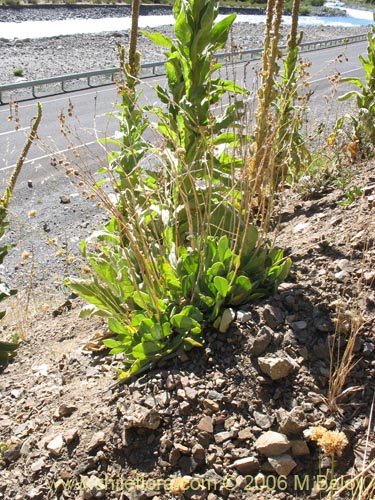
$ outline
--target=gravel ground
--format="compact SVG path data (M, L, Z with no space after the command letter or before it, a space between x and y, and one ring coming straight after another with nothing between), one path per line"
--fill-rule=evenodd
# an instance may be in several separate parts
M83 71L96 70L118 65L117 42L128 44L128 31L83 34L40 39L10 40L0 38L2 49L0 53L0 84L4 84L16 82L22 79L29 80L44 78ZM99 17L101 12L100 8L73 9L61 8L54 9L27 9L27 11L12 9L1 10L1 19L5 21L23 21L22 16L27 15L27 19L36 20L40 18L54 20L74 17L91 18ZM231 44L244 49L258 48L263 44L264 25L258 24L241 23L234 26L232 34ZM320 40L352 35L367 32L369 27L314 27L304 28L304 41ZM155 47L145 36L139 35L139 48L142 54L142 62L150 62L164 59L163 48ZM117 7L106 11L105 15L119 16L128 14L126 8ZM172 35L173 26L164 26L151 31L158 31L168 35ZM22 78L13 76L13 70L20 67L24 69ZM284 27L284 42L288 32L288 28ZM157 13L166 14L163 9ZM149 14L156 14L152 9Z

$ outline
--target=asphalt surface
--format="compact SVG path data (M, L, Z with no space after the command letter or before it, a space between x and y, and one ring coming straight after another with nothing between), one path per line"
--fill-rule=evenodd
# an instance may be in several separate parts
M97 209L97 201L86 200L70 182L62 167L56 166L56 162L74 160L68 141L74 136L76 154L81 165L86 163L88 171L105 164L107 154L97 142L98 137L112 137L118 129L116 119L107 115L112 111L116 111L116 91L114 85L39 99L43 106L43 118L38 133L39 139L31 148L18 181L10 209L11 229L5 239L17 245L8 258L5 273L16 286L24 286L30 277L30 259L25 262L21 255L26 251L33 256L33 279L39 284L46 282L53 283L70 271L65 261L56 255L56 250L47 242L53 237L66 253L79 254L78 244L80 239L86 236L89 230L98 227L106 217ZM343 76L363 76L363 71L357 56L366 53L367 42L360 42L343 47L336 47L303 54L303 59L311 62L309 90L313 92L310 103L308 127L312 130L321 124L330 126L346 109L348 104L336 103L333 97L335 87L332 82L338 72ZM36 101L19 102L18 118L19 130L15 131L15 122L7 120L11 109L6 105L0 107L0 192L4 190L30 129L30 123L36 112ZM250 98L255 102L255 76L259 68L259 62L236 64L234 77L238 83L245 85L252 91ZM143 86L143 100L149 103L155 102L154 86L157 82L164 85L165 77L145 79ZM68 140L61 132L59 116L61 112L65 114L72 130ZM224 69L225 77L233 78L232 67ZM339 86L339 95L348 89L343 86ZM63 204L61 196L66 196L70 201ZM30 218L31 209L37 212L36 217ZM73 117L68 118L69 106Z

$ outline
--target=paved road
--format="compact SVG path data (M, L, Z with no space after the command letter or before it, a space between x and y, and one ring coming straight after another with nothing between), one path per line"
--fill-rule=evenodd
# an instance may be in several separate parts
M72 119L71 123L75 128L81 144L77 150L81 156L80 163L85 162L88 167L96 167L105 162L105 153L96 143L97 137L112 136L116 130L116 120L107 118L108 111L115 110L116 92L114 86L109 86L41 99L43 106L43 118L39 131L39 142L32 146L17 186L11 206L11 231L7 236L8 242L17 243L17 249L13 250L7 262L6 273L16 286L23 286L32 279L39 283L46 281L58 280L66 273L71 272L65 262L55 255L57 250L48 245L48 239L56 238L65 251L78 255L78 241L86 235L88 230L101 224L104 216L98 212L96 203L83 198L60 169L51 166L51 158L72 157L66 140L60 132L59 114L64 111L66 115L70 101L73 106L73 114L78 120ZM303 54L303 59L311 61L310 76L310 88L314 91L309 121L310 126L314 127L321 123L333 122L336 115L342 114L332 98L332 86L327 77L339 72L344 76L362 76L362 69L358 60L358 54L366 52L367 42L361 42L345 47L337 47ZM19 117L20 129L15 131L13 122L8 121L9 106L0 107L0 193L13 169L29 128L31 119L36 113L35 101L27 101L19 104ZM255 89L254 76L259 68L259 63L241 63L236 66L235 76L237 83L246 84L250 90ZM164 77L147 79L144 83L144 100L154 102L153 87L157 81L164 83ZM33 261L23 262L21 256L23 251L31 252ZM61 204L61 195L69 196L69 204ZM28 218L29 210L37 210L36 218ZM28 186L28 180L32 180L32 188Z
M67 148L67 142L60 132L60 126L58 118L60 111L67 110L69 100L73 103L74 109L73 114L80 118L76 124L79 129L79 135L84 144L93 144L96 139L94 130L99 138L107 133L112 134L116 128L116 120L108 120L107 113L114 109L113 103L117 99L114 86L98 88L41 99L43 106L43 119L39 131L40 143L32 147L26 164L28 165L25 175L30 178L41 177L41 169L45 171L49 165L51 153L65 152ZM360 76L363 72L358 60L358 55L365 52L368 42L360 42L344 48L336 47L303 54L303 58L312 62L310 70L311 87L314 91L313 101L314 107L311 115L312 123L319 117L325 120L324 115L327 111L327 101L331 96L331 85L327 77L338 71L343 75ZM8 178L7 171L12 169L16 160L30 126L30 121L36 110L35 101L21 102L19 108L20 129L16 132L14 128L14 123L6 120L10 110L7 105L0 107L0 149L2 153L0 160L0 178ZM254 69L259 65L242 63L236 66L236 80L247 86L250 90L254 88ZM156 81L163 82L163 77L145 80L144 98L149 102L154 101L154 94L152 88ZM339 53L344 56L339 58Z

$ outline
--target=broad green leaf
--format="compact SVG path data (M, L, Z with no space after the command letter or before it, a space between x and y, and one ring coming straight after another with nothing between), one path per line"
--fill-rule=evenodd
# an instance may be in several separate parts
M111 331L118 334L123 334L127 336L131 334L136 332L136 329L133 327L128 326L130 325L125 325L120 321L112 317L112 318L108 319L108 326Z
M137 305L142 309L146 311L150 310L148 309L154 310L154 305L151 299L149 294L139 291L134 292L134 293L132 298L136 305Z
M123 347L116 347L110 350L110 354L115 355L120 354L124 352L125 352L125 348Z
M166 47L171 48L173 45L170 38L160 33L149 33L145 31L140 31L140 33L144 35L150 39L151 41L157 45Z
M223 48L228 38L231 27L235 20L237 14L231 14L217 23L215 25L212 29L210 35L212 45L215 44L219 47L216 48Z
M103 343L106 347L113 348L117 348L121 346L120 342L119 342L114 339L105 339L104 338Z
M219 276L216 276L213 281L215 286L221 297L225 298L227 296L229 289L229 284L227 280L223 277Z

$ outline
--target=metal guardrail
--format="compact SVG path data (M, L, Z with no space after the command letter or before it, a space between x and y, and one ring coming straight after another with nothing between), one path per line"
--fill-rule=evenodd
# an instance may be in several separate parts
M9 99L6 103L2 98L4 91L9 93L19 89L31 89L32 97L28 97L19 100L27 100L33 98L38 98L37 94L37 90L41 91L44 86L59 84L60 89L50 89L47 94L38 97L43 97L90 88L113 84L115 80L115 75L120 73L120 68L116 67L101 70L63 75L50 78L0 85L0 105L9 104ZM301 43L300 48L301 52L316 50L359 42L367 40L367 33L341 38ZM223 60L228 63L258 60L261 56L263 48L259 48L233 52L219 53L215 56L217 61ZM165 74L165 61L153 62L141 64L141 78ZM73 83L73 88L66 87L68 82ZM280 49L285 50L287 46L281 46ZM79 80L81 85L76 87ZM86 86L82 80L87 81Z

